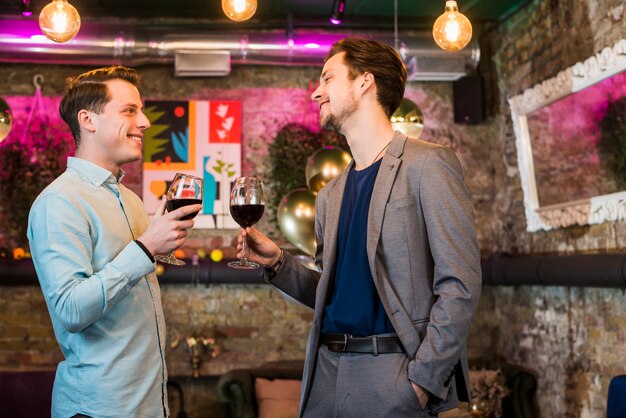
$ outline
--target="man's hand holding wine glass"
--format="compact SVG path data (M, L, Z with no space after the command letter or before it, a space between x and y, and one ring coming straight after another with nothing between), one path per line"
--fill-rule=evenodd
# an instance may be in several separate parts
M270 267L276 264L281 254L281 250L279 246L254 227L239 228L237 248L237 257L241 259L244 255L242 251L244 237L247 237L247 259L264 267Z
M183 244L188 232L187 230L193 227L194 223L193 219L185 220L181 219L192 214L198 213L202 208L201 204L190 205L181 207L171 212L165 212L166 200L163 198L150 224L147 229L138 239L148 250L152 255L169 253L177 249Z
M260 178L253 176L247 177L239 177L235 179L234 185L231 191L230 202L230 211L234 220L240 225L241 229L249 229L260 220L264 212L265 202L263 187L263 183ZM259 268L261 264L248 260L247 255L247 249L246 234L238 236L241 247L239 251L240 261L233 261L228 263L229 267L240 269L252 269Z
M169 213L178 215L174 218L180 222L184 222L193 219L199 212L202 208L201 204L203 196L203 179L199 177L177 172L165 195L166 207ZM158 261L167 264L182 266L185 262L176 258L172 251L178 247L175 247L167 253L159 253L153 257ZM182 226L187 224L178 224L179 228L174 236L170 237L175 241L180 241L181 246L187 234L185 229L183 230ZM192 208L182 212L178 212L185 207ZM162 208L161 213L165 210ZM192 222L190 227L194 225Z

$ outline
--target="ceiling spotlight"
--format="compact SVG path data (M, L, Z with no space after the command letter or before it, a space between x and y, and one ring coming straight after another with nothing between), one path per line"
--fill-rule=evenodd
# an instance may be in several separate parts
M472 35L472 27L470 22L467 17L458 11L457 1L446 1L445 12L440 16L436 20L433 27L433 36L435 41L440 48L449 51L458 51L464 48L470 42Z
M257 9L257 0L222 0L222 8L225 15L230 19L237 22L245 21L251 18L255 13Z
M286 32L287 44L290 49L293 49L295 46L295 42L293 24L293 15L290 11L287 15L287 23Z
M22 16L27 17L33 16L32 15L32 1L30 0L21 0L20 3L20 8Z
M343 19L346 1L344 0L334 0L333 6L331 14L330 19L329 19L332 24L337 25L341 24Z
M43 8L39 16L39 25L42 32L45 36L55 42L60 43L66 42L74 38L80 29L81 20L77 10L65 0L54 0Z

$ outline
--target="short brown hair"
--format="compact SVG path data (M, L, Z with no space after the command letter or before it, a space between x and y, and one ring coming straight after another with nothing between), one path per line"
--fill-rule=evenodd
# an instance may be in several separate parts
M349 77L354 80L358 75L368 72L374 74L377 90L377 97L378 101L385 111L389 118L400 104L403 98L407 76L407 72L400 56L393 48L378 41L358 38L345 38L333 44L326 57L325 61L337 54L344 52L345 56L344 60L349 69Z
M59 105L59 111L61 116L69 127L77 145L80 143L80 126L77 116L80 110L85 109L100 114L105 106L110 100L105 82L109 80L117 79L121 79L129 82L135 86L139 84L139 77L136 71L133 69L121 66L111 66L90 71L82 74L76 77L71 77L67 79L66 84L67 90Z

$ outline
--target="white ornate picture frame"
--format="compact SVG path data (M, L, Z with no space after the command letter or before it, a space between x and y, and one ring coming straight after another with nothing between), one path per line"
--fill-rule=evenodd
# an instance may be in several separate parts
M586 88L614 75L626 70L626 39L621 39L612 47L608 47L592 57L560 72L557 76L542 82L509 99L515 135L519 169L524 197L524 205L528 231L549 230L568 226L596 224L609 221L626 220L626 190L614 193L540 207L539 204L533 159L532 147L527 118L528 114L573 93Z

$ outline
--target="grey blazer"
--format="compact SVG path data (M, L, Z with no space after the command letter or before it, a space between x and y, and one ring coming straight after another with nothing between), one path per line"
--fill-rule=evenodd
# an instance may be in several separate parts
M432 412L444 410L454 406L461 400L469 400L469 387L466 342L471 320L476 309L481 287L480 256L475 233L471 204L463 179L463 170L457 157L449 148L409 138L397 131L383 158L374 187L369 210L367 238L368 260L375 284L385 309L410 359L408 377L437 397L429 403ZM270 283L315 310L308 342L303 375L301 413L307 400L316 359L322 317L335 271L338 222L347 173L353 166L353 161L348 168L319 192L316 201L316 261L321 269L321 274L305 268L294 258L288 255L283 266Z

